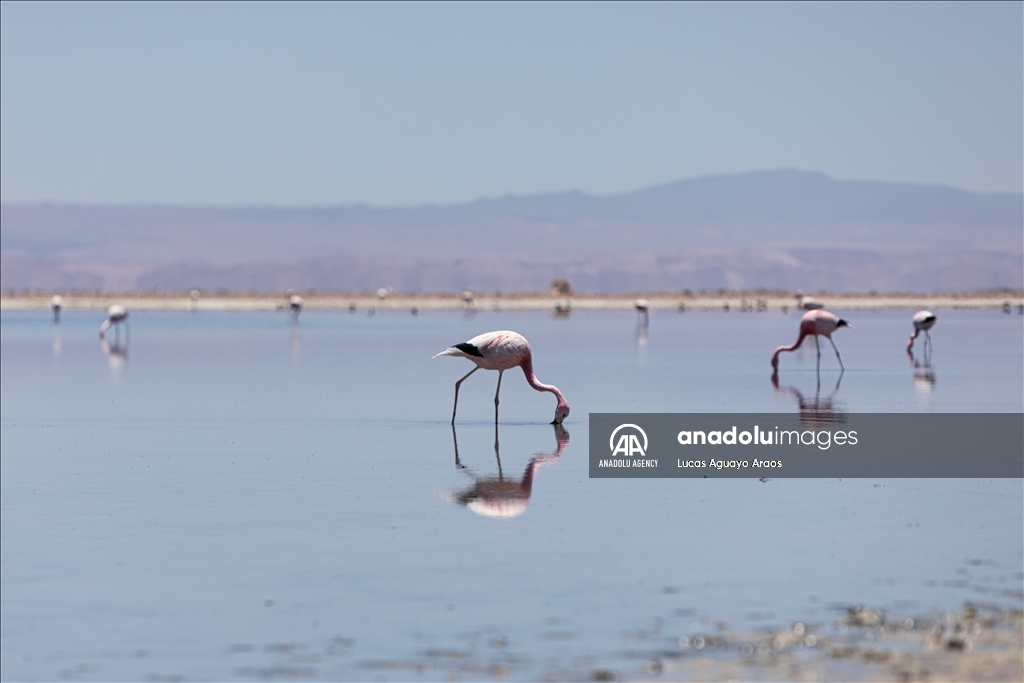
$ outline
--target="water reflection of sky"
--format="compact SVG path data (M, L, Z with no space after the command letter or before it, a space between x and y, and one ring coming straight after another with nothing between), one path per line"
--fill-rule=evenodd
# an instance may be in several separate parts
M797 315L652 311L642 354L637 354L636 312L550 314L481 311L476 315L379 311L374 317L306 310L294 329L284 314L132 313L132 338L117 352L101 348L95 334L103 314L65 311L58 329L49 312L2 314L2 347L2 515L2 678L143 678L151 674L250 679L277 645L347 649L348 656L312 664L316 677L409 679L409 671L365 668L367 662L449 647L491 647L497 638L530 658L515 675L528 679L587 655L597 664L627 647L622 634L660 620L668 637L714 621L828 620L832 604L955 610L973 594L953 577L969 558L983 561L990 580L1019 586L1024 542L1021 481L931 480L590 480L587 476L587 413L611 411L916 411L1021 411L1024 403L1023 318L990 311L940 311L927 369L908 361L905 350L912 311L838 312L856 326L834 335L847 367L838 390L834 355L823 353L819 390L813 347L783 356L777 389L771 381L770 351L796 339ZM515 369L501 383L500 476L521 483L538 457L557 459L533 474L528 508L510 520L470 514L450 498L498 476L493 419L495 373L477 372L461 387L457 437L462 468L454 466L450 412L454 381L472 367L462 359L429 357L484 330L513 328L531 339L539 380L560 386L573 408L565 428L573 437L562 449L549 424L554 397L532 391Z

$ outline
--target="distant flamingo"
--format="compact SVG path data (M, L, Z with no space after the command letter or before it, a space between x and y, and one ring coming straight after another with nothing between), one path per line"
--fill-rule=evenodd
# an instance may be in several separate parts
M298 318L303 306L303 301L302 297L296 294L292 294L289 299L289 308L291 312L291 320L292 324L297 324Z
M931 346L930 334L929 331L937 321L937 317L929 311L923 310L918 312L913 316L912 321L914 329L914 334L910 336L907 347L907 351L910 352L914 344L915 339L919 336L921 332L925 332L925 344L926 348Z
M99 334L100 338L104 337L107 330L112 325L116 325L124 323L128 317L128 313L126 309L123 305L116 304L108 307L108 316L104 323L100 326Z
M504 371L517 366L522 368L527 381L534 390L552 392L558 399L552 424L561 424L569 414L570 408L564 396L557 387L539 382L534 372L529 342L520 334L510 331L495 331L479 335L466 342L457 344L434 356L450 356L463 357L475 363L476 367L456 382L452 421L454 426L457 408L458 393L462 382L479 369L498 370L499 376L494 400L495 406L495 423L498 423L498 409L501 380Z
M638 314L639 319L638 324L643 327L647 327L649 322L649 302L645 299L637 299L634 304L634 307Z
M818 300L805 296L801 290L797 290L795 296L798 300L797 307L800 310L816 310L824 308L824 304Z
M813 310L804 314L801 319L798 339L792 346L779 346L774 352L771 362L774 369L778 371L779 356L781 352L791 352L797 350L807 336L813 335L816 343L818 360L818 365L820 369L820 347L817 336L825 336L832 344L842 369L845 369L837 348L831 338L832 333L841 327L851 327L848 323L829 312L822 310Z
M63 305L63 298L59 295L54 295L51 299L50 306L54 316L54 323L60 323L60 315Z

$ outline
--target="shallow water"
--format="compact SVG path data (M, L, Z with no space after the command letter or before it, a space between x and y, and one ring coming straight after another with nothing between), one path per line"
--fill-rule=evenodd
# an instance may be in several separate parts
M293 329L282 314L133 313L126 356L101 348L95 336L102 314L68 311L57 328L43 312L0 315L2 435L0 674L4 680L244 679L297 677L351 679L586 678L597 668L644 676L636 649L671 647L684 634L831 622L838 609L857 603L906 614L958 609L969 599L1020 607L1024 559L1024 492L1021 480L590 480L587 475L587 413L612 411L791 412L813 404L851 412L1019 412L1024 410L1024 325L1020 316L990 311L939 311L929 367L915 367L904 352L912 311L837 312L856 326L835 334L847 370L842 374L827 342L818 386L813 345L783 357L778 389L770 383L770 351L796 338L797 315L655 311L645 335L626 312L576 313L564 320L540 313L347 313L306 311ZM472 367L462 359L430 357L450 345L491 329L515 329L531 339L539 378L562 388L573 409L560 442L551 422L555 400L531 390L514 370L503 380L498 456L493 421L494 373L478 372L463 385L455 436L449 423L454 382ZM495 478L518 483L539 455L524 512L508 520L479 515L486 501L463 505L457 499L495 490Z

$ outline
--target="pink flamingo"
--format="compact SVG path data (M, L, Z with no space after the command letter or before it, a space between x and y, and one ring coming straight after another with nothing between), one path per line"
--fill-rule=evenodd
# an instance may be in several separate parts
M104 323L100 326L99 334L100 338L104 337L107 330L110 326L125 322L128 316L128 312L123 305L116 304L108 307L108 316Z
M529 342L521 335L512 331L495 331L479 335L466 342L457 344L434 356L453 356L466 358L475 363L476 367L456 382L452 421L454 425L457 408L458 393L462 382L479 369L498 370L499 376L494 400L495 406L495 422L497 425L500 386L503 372L517 366L522 368L527 381L534 390L552 392L558 399L552 424L561 424L569 414L570 408L564 396L557 387L539 382L534 372Z
M822 310L813 310L804 314L801 319L798 339L792 346L779 346L774 352L771 362L774 369L778 371L779 354L784 351L789 352L797 350L807 336L814 335L817 349L818 366L820 370L820 345L818 341L819 335L828 338L834 349L841 368L845 370L839 352L831 338L832 333L841 327L851 327L848 322L839 318L832 313Z
M934 314L927 310L923 310L916 313L913 317L912 322L915 332L909 339L907 349L908 353L910 353L916 338L923 332L926 334L925 339L926 347L931 345L930 334L929 332L936 322L937 318Z
M801 290L797 290L795 296L798 300L797 308L800 310L816 310L824 308L824 304L817 300L806 296Z

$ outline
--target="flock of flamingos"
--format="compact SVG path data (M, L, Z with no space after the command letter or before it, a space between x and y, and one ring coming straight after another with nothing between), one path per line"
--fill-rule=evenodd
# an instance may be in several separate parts
M474 364L473 368L455 383L455 396L451 421L455 454L455 466L473 478L473 486L446 494L447 499L485 517L510 518L523 514L529 504L537 470L558 461L569 444L569 434L561 425L570 413L569 403L558 387L540 382L534 371L530 344L521 334L511 331L491 331L445 349L435 356L450 356L466 358ZM529 385L537 391L553 393L557 400L553 422L557 449L549 454L539 454L531 458L521 478L503 473L498 440L498 411L501 382L504 370L521 367ZM479 476L460 461L457 435L455 429L459 390L463 382L479 369L498 371L498 381L494 398L495 412L495 437L494 450L499 476ZM778 369L780 353L798 350L809 335L814 337L820 366L820 347L818 337L825 336L832 345L842 369L842 361L831 335L841 327L851 327L847 322L825 310L822 303L797 292L797 309L804 311L800 322L798 338L793 344L776 348L770 360L774 370L772 382L778 391ZM117 352L109 347L104 337L112 327L119 336L122 325L127 339L128 310L122 305L112 305L99 331L101 342L110 354ZM930 345L930 331L937 317L928 311L919 311L912 318L913 332L908 341L907 352L911 353L916 338L924 332L926 352ZM641 299L634 303L639 317L638 329L646 329L649 319L649 304ZM295 323L302 308L302 298L290 292L287 307ZM55 321L59 321L63 302L60 296L54 296L51 303ZM798 391L796 395L804 413L804 400ZM813 412L820 406L815 402Z
M560 425L570 413L570 407L565 397L557 387L540 382L534 373L530 344L520 333L504 330L485 333L451 347L434 356L452 356L466 358L476 366L455 383L455 397L451 422L454 426L457 410L459 389L463 382L479 369L492 370L499 372L495 398L495 422L497 425L500 388L504 371L517 367L521 367L529 385L537 391L553 393L557 400L552 424ZM819 367L821 354L819 336L828 339L834 350L840 367L844 369L840 354L831 335L842 327L852 327L848 322L825 310L822 303L797 291L798 309L805 311L800 321L798 336L794 344L778 346L771 357L772 368L778 372L780 353L796 351L810 335L814 337ZM938 320L931 311L923 310L914 314L912 320L913 332L908 341L907 350L909 354L917 337L924 332L926 349L930 344L930 330ZM102 340L110 327L125 324L129 314L124 306L115 304L109 307L106 319L98 332ZM635 307L641 317L641 324L647 324L648 304L644 299L636 300ZM303 306L299 295L290 295L289 308L294 319ZM51 299L51 307L56 321L64 303L58 294Z

